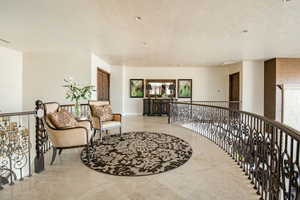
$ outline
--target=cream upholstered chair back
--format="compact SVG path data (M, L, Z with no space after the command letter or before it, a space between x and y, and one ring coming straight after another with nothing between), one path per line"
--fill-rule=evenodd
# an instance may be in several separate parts
M60 105L58 103L54 102L50 102L48 103L44 103L44 111L45 113L44 118L45 124L45 128L51 141L54 146L59 146L59 144L55 136L55 127L52 123L48 116L49 114L54 113L59 111Z
M45 103L44 105L45 119L44 117L46 124L46 130L48 126L51 126L52 129L54 127L50 120L49 121L48 114L53 113L59 111L59 109L60 105L58 103L54 102L48 102L50 103Z
M48 102L50 103L45 103L44 106L45 112L46 114L53 113L58 111L60 105L58 103L54 102Z
M93 117L94 112L92 108L92 106L99 106L110 105L110 102L108 101L101 101L93 100L89 100L88 102L90 109L92 117Z
M110 102L108 101L90 101L88 102L90 107L92 124L94 129L100 130L100 133L102 130L106 130L118 127L120 128L120 134L121 132L121 114L117 114L111 113L113 118L112 120L106 121L101 121L100 117L95 113L94 112L93 107L96 106L101 106L110 105Z

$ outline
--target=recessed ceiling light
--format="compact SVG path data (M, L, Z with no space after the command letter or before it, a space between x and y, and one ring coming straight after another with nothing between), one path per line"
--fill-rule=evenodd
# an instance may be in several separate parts
M0 38L0 42L2 42L8 44L10 43L10 41Z
M287 3L291 2L293 0L282 0L282 1L284 4Z
M145 42L144 42L141 44L145 47L147 47L149 45Z
M135 19L135 20L140 22L141 20L142 22L142 18L140 16L136 16Z

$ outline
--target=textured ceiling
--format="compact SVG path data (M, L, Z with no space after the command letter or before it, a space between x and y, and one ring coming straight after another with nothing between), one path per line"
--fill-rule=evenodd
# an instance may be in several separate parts
M112 65L163 66L192 66L217 65L226 62L239 61L243 59L265 59L273 57L300 57L300 0L293 0L287 4L283 4L281 0L169 0L28 0L24 1L16 0L0 0L0 38L11 41L7 46L24 51L89 51L94 52ZM140 16L143 21L136 21L135 16ZM241 32L248 29L248 33Z

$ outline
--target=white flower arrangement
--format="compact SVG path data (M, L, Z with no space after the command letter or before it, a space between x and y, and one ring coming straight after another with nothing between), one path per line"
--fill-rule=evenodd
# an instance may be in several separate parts
M67 83L62 87L66 88L66 94L65 98L75 103L75 113L77 117L80 117L80 100L85 100L90 99L93 91L95 91L95 86L91 85L84 86L82 87L70 77L71 78L65 79L63 81Z

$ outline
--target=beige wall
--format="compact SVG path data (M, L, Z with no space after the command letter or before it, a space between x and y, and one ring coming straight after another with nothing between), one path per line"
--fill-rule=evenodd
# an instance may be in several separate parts
M122 66L110 66L94 54L89 54L84 52L52 53L44 53L25 53L24 56L24 109L32 109L34 106L34 101L38 99L45 101L56 101L60 103L71 103L65 97L65 91L62 87L64 78L71 77L83 84L91 84L96 85L96 75L97 67L101 68L111 73L111 101L114 112L129 114L142 114L142 99L135 99L129 98L129 79L133 78L156 79L172 79L189 78L193 79L193 100L226 100L228 91L227 69L223 67L144 67ZM96 99L96 92L93 98Z
M111 73L111 102L113 106L113 111L125 114L141 114L143 108L142 103L142 99L129 98L129 79L133 78L154 79L193 79L193 100L217 101L215 100L223 101L228 100L228 96L229 74L240 72L241 86L241 99L245 105L242 109L261 114L263 98L263 68L259 68L261 63L249 61L217 67L176 67L160 66L150 67L128 66L111 66L106 63L95 55L88 52L65 52L61 53L55 52L41 52L37 53L24 53L23 94L24 110L34 109L34 101L38 99L45 101L56 101L62 103L71 103L65 97L65 91L62 85L64 84L63 79L71 76L82 84L91 84L96 85L96 71L97 67L101 68ZM96 94L92 97L96 99Z
M112 107L114 113L124 113L124 100L125 94L124 96L125 87L125 83L124 79L125 73L125 67L123 66L111 66L111 76L110 91L110 96Z
M105 62L95 54L83 51L81 52L38 52L24 53L24 72L23 77L24 93L23 97L24 103L24 109L33 109L34 103L35 100L40 99L44 101L55 101L64 104L72 103L70 101L65 99L65 90L62 86L64 83L64 79L71 77L80 84L86 85L91 84L97 87L97 68L100 68L108 72L111 72L110 65ZM91 99L96 99L96 92L94 92Z
M250 61L245 61L232 64L224 65L223 67L227 68L227 93L229 93L229 75L239 72L240 74L240 101L242 101L242 105L241 109L245 111L252 112L258 114L263 115L264 111L264 61L254 61L248 60ZM228 97L229 99L229 94Z
M264 62L262 61L243 61L243 69L242 71L243 77L242 89L243 93L242 98L243 106L243 110L261 115L264 115Z
M90 78L91 82L90 83L96 87L96 91L97 89L97 68L99 68L109 73L111 73L111 66L104 61L99 57L95 54L93 53L92 52L90 61L91 63L91 67ZM92 99L96 100L97 98L97 94L95 91L92 96Z
M300 111L300 84L285 84L284 87L284 110L283 123L284 123L289 126L300 131L300 119L299 115Z
M229 95L229 75L237 73L241 74L240 75L240 101L242 101L243 91L243 66L242 62L238 62L238 63L229 64L222 66L226 68L227 68L227 92ZM228 99L226 100L229 100L229 96L228 94Z
M23 57L22 52L17 51L3 47L0 47L0 72L1 70L0 77L0 112L18 112L22 111L22 85L23 61Z
M227 99L227 92L228 88L227 77L227 69L223 67L158 67L147 67L129 66L125 66L125 76L123 82L124 88L125 86L124 95L123 112L128 115L135 114L141 114L143 109L142 99L130 98L129 95L129 79L133 78L154 79L193 79L193 100L218 100L223 101Z
M38 53L24 53L24 64L23 83L24 91L23 89L24 110L33 109L35 100L40 99L44 101L55 101L61 103L71 103L65 99L65 91L62 85L64 85L64 79L70 77L82 84L90 84L90 54L83 52L40 52Z

